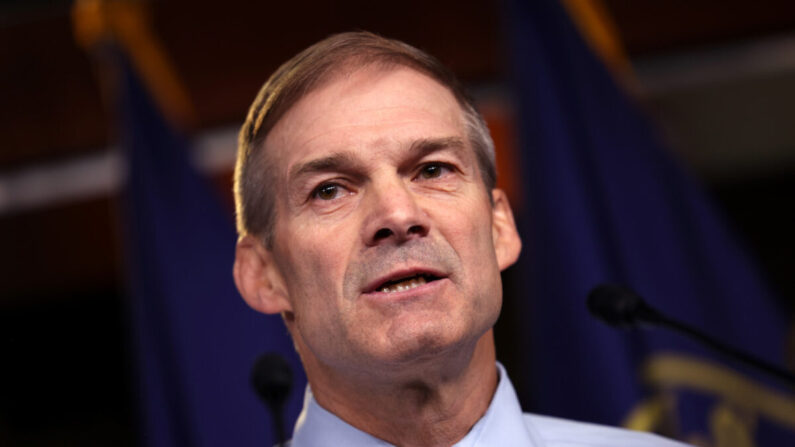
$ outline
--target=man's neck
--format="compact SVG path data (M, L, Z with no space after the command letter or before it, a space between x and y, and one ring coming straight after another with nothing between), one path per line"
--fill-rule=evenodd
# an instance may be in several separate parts
M313 392L318 404L356 428L398 446L411 447L449 446L462 439L487 410L496 389L498 379L492 331L490 330L479 339L474 349L445 365L433 365L412 376L394 382L379 380L348 380L338 375L326 373L315 375L308 371Z

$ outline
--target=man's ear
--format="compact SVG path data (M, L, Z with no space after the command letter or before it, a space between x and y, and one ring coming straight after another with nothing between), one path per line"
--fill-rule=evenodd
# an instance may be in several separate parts
M513 215L507 196L504 191L497 189L492 190L493 206L493 217L492 221L493 239L499 270L503 270L517 261L522 245L516 226Z
M265 248L260 239L250 235L246 235L239 239L236 248L236 256L233 271L234 279L237 287L243 298L250 307L265 314L274 314L293 311L287 295L282 275L274 262L272 252Z

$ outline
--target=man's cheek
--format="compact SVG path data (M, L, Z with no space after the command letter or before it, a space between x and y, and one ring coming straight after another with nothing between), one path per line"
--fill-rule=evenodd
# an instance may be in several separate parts
M452 230L451 235L459 246L479 252L483 250L483 246L487 239L491 240L491 231L483 231L486 226L482 219L477 219L473 220L473 214L478 215L475 213L462 213L453 218L453 221L458 223ZM474 259L482 259L482 252L479 256L474 257ZM490 222L488 227L490 230Z
M343 260L344 252L330 247L321 247L319 243L300 248L304 262L303 264L301 278L304 284L311 285L315 294L330 295L337 293L341 285L344 269L344 264Z

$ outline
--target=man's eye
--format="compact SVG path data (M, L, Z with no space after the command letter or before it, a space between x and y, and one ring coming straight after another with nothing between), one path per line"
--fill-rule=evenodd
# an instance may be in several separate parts
M325 184L318 187L313 193L313 197L317 198L321 200L331 200L339 196L342 192L340 186L335 184Z
M443 174L444 170L448 168L442 164L438 163L430 163L423 166L420 171L419 176L424 179L430 179L439 177Z

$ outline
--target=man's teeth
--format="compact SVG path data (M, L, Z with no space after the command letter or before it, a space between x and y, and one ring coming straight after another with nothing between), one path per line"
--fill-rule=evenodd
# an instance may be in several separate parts
M387 286L385 286L379 289L379 292L383 292L387 293L398 292L409 290L424 284L426 284L426 280L423 276L419 276Z

